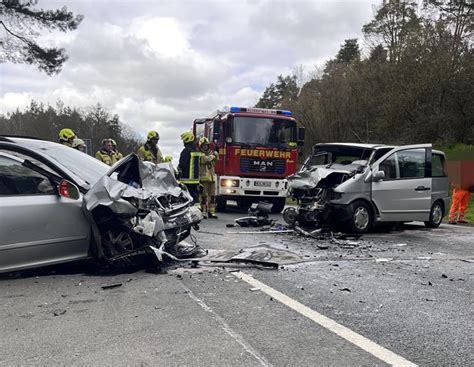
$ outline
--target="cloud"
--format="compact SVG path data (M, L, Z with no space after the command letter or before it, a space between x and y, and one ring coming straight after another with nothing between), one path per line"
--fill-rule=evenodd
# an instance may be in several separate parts
M68 9L85 16L84 20L76 31L66 34L48 33L42 39L66 47L69 58L60 74L50 77L38 72L34 66L5 64L1 65L0 94L0 114L27 106L31 99L54 105L59 98L69 106L85 107L99 103L115 113L142 137L151 129L157 129L161 135L160 145L165 153L176 155L181 148L180 133L191 128L193 119L207 116L211 111L230 105L248 106L256 103L263 90L281 74L288 74L301 64L308 73L335 54L346 38L360 37L360 28L372 17L371 5L379 1L302 1L294 0L264 1L196 0L192 1L150 0L123 1L87 0L78 1L65 0L40 4L47 9L67 5Z

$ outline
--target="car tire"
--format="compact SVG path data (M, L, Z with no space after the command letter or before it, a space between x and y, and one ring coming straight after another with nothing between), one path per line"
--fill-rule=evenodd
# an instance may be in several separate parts
M221 198L219 197L217 198L216 199L216 210L219 212L225 212L227 207L227 200L225 198Z
M286 198L277 198L279 199L274 199L271 201L273 205L271 211L273 213L281 213L283 210L285 206L286 202Z
M444 208L443 204L439 201L436 201L431 207L429 220L424 222L425 226L428 228L438 228L440 225L442 221L444 214Z
M371 228L373 221L373 214L372 209L368 203L361 200L357 200L351 204L351 215L349 219L346 223L345 228L346 232L351 233L359 233L357 234L365 233Z

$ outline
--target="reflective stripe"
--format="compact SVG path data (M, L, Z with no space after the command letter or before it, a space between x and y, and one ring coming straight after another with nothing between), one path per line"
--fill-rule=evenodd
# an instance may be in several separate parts
M203 154L200 152L191 152L190 155L190 162L188 180L190 180L186 182L190 183L191 180L195 183L199 183L199 170L200 156Z

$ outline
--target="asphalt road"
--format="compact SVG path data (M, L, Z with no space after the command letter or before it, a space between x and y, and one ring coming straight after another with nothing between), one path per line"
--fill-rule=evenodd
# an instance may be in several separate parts
M125 274L98 274L89 264L71 264L0 277L0 365L125 365L140 366L163 365L304 365L317 366L406 365L410 363L428 366L473 366L473 292L474 228L442 225L439 229L429 230L418 224L407 225L396 231L371 233L349 245L288 234L231 234L249 229L226 228L240 213L228 213L215 220L206 220L196 235L199 244L213 252L225 249L240 249L260 245L290 251L301 256L301 263L280 266L278 270L263 270L252 267L191 267L190 263L169 266L158 272L137 271ZM122 284L114 288L102 289L104 285Z

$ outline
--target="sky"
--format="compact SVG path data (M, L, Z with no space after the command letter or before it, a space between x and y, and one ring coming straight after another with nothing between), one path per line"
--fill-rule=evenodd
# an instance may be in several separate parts
M181 150L180 133L190 129L194 119L208 116L211 112L226 106L253 106L269 84L275 81L278 75L288 75L301 66L306 77L322 66L329 58L334 57L346 38L359 38L363 48L362 26L372 18L375 6L380 4L382 0L335 0L331 1L311 0L153 0L39 0L37 7L52 9L64 6L75 13L84 15L84 19L76 31L65 33L47 33L42 36L45 43L65 47L69 57L60 74L49 77L33 66L21 64L0 64L0 114L26 107L32 99L55 106L59 98L67 106L86 107L99 103L116 114L142 138L150 130L157 130L161 137L159 145L164 154L177 156Z

